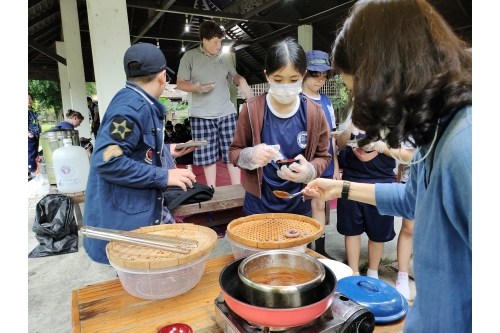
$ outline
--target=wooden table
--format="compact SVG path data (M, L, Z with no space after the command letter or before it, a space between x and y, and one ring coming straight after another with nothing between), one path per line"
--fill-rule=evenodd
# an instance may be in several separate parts
M72 292L72 319L73 333L102 332L146 332L155 333L162 327L170 323L180 322L185 323L192 327L195 332L212 332L223 333L215 321L214 300L218 297L221 290L218 281L221 270L235 259L232 254L207 260L204 273L199 283L192 289L186 293L173 298L162 300L146 300L134 297L126 292L118 279L86 286ZM378 325L375 329L375 333L393 333L402 332L404 319L390 325ZM307 253L315 257L322 258L322 256L307 248Z

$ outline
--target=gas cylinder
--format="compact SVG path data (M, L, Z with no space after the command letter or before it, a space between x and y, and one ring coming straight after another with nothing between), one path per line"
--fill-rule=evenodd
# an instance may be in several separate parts
M58 191L62 193L72 193L85 191L86 189L90 167L89 157L85 149L80 146L73 146L71 138L64 138L63 141L64 146L56 149L52 154L52 158Z

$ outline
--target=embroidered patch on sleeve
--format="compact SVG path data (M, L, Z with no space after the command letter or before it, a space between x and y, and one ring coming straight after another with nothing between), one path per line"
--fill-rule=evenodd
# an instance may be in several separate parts
M104 162L108 162L112 157L118 157L124 154L123 153L123 152L119 145L109 145L103 153L103 160Z
M118 116L113 119L113 120L110 126L110 130L111 138L117 141L119 141L126 140L131 134L133 130L134 126L134 124L128 121L122 117Z

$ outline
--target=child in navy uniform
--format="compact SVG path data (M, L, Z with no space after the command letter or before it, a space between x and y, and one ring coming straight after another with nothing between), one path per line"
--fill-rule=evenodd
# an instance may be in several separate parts
M345 236L345 245L348 263L355 275L359 275L359 262L361 243L361 234L365 232L368 237L368 265L367 276L378 279L378 269L384 248L384 243L390 241L395 237L394 224L394 216L380 214L375 206L370 204L347 200L337 206L337 229L339 233ZM365 137L365 133L352 125L352 120L347 120L344 132L338 136L337 144L341 152L339 159L340 166L343 170L342 180L371 184L380 183L395 183L395 173L396 161L391 155L385 143L380 140L363 147L352 146L347 142L351 139L361 139ZM413 154L412 146L405 146L398 152L404 160L409 160Z
M265 74L269 83L269 92L249 99L244 104L239 117L234 137L229 149L230 160L233 165L246 170L243 186L246 191L243 208L245 215L275 212L283 212L311 216L311 200L303 200L302 196L284 200L276 197L272 191L277 190L293 193L300 192L307 183L323 173L330 163L332 156L328 151L329 147L330 128L321 106L300 95L303 79L307 69L305 53L300 45L290 37L272 45L268 50L265 66ZM293 163L288 167L284 166L280 168L275 162L283 158L290 159L298 159L299 163Z
M302 84L303 94L315 102L321 105L323 110L331 132L336 129L336 124L333 106L331 100L325 95L318 92L332 75L328 53L318 50L306 51L307 71ZM330 145L329 152L332 156L332 160L321 176L322 178L326 178L339 180L340 176L337 155L336 142L330 136ZM312 208L312 217L321 223L325 227L325 201L318 198L313 198L311 202ZM328 258L334 259L326 253L325 246L325 233L320 238L315 241L315 246L314 250Z

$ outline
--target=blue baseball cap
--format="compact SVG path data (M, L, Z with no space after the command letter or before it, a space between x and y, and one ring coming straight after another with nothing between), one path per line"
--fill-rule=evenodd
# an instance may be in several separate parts
M158 47L153 44L147 43L137 43L128 48L124 56L124 69L127 77L145 76L158 73L165 69L174 74L176 73L167 66L166 58ZM132 62L137 62L141 64L141 69L137 70L132 70L127 67Z
M332 66L331 68L330 63L329 55L325 52L318 50L313 50L306 52L306 56L307 70L312 71L320 72L324 72L332 70Z

